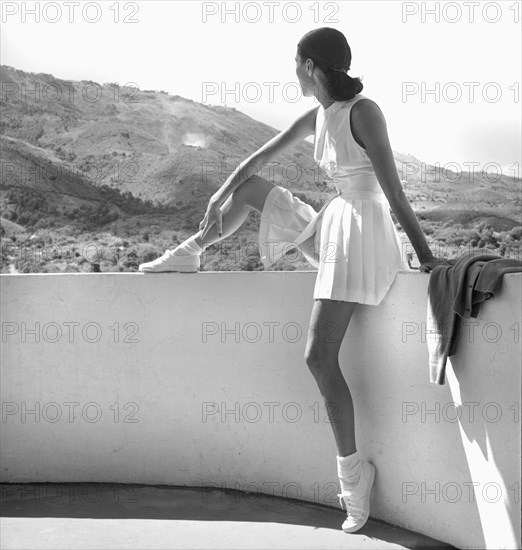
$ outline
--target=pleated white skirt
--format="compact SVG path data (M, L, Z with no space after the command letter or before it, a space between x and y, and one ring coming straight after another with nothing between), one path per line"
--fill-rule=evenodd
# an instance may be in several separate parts
M399 271L411 271L402 259L402 244L390 214L388 203L383 193L359 191L346 192L332 197L319 212L293 195L290 191L277 185L267 196L261 216L259 235L259 243L263 265L267 268L286 253L297 248L298 255L288 255L295 258L301 254L318 270L313 293L313 299L327 299L378 305L387 293Z

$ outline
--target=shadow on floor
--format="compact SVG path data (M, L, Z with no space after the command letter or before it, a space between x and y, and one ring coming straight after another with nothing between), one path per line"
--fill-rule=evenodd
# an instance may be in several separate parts
M346 513L327 506L262 494L206 488L94 483L81 483L67 484L46 483L42 484L0 484L2 508L2 548L50 548L38 544L42 540L32 540L29 534L43 531L61 530L61 535L52 543L63 542L62 548L103 548L95 545L97 539L102 544L111 544L111 548L137 548L146 541L146 548L219 548L226 544L230 548L266 548L255 544L269 544L271 548L366 548L449 549L455 547L407 530L397 528L372 519L356 534L346 534L340 529ZM114 546L117 533L121 534L123 520L127 537L120 537L119 543L130 536L133 526L137 528L137 535L129 541L130 546ZM82 528L88 536L90 546L80 546ZM63 536L68 525L74 531L69 538ZM150 520L163 522L159 531ZM165 543L162 537L168 536L168 547ZM29 546L18 546L16 541L21 542ZM89 519L89 523L73 521ZM149 535L144 534L144 530L152 530ZM40 520L45 518L47 522L44 526ZM75 547L75 536L79 539Z

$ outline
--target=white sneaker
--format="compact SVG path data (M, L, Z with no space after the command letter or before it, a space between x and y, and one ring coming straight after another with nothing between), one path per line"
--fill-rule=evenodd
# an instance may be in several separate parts
M340 502L341 508L343 508L343 499L345 504L347 512L347 517L342 526L343 531L347 533L352 533L361 529L368 519L370 510L370 495L375 476L375 466L368 462L361 460L361 470L360 479L357 485L350 491L345 491L338 494Z
M175 254L175 249L171 250L168 250L160 257L150 262L140 264L138 268L140 272L148 273L167 272L197 272L200 266L200 254Z

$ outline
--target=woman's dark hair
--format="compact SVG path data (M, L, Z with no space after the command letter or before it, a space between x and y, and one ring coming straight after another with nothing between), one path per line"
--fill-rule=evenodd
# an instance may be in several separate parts
M335 101L348 101L363 90L363 85L360 79L351 77L343 71L350 70L351 58L351 51L344 34L334 28L322 27L309 32L302 37L297 46L297 52L303 60L310 59L314 60L314 65L319 67L324 72L326 80L326 90L329 96Z

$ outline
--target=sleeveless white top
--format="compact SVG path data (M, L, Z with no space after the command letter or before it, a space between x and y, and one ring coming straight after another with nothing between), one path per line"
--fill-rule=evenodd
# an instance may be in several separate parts
M296 245L311 264L318 268L313 298L337 300L377 305L381 302L392 284L397 272L409 269L402 259L402 244L390 214L389 204L377 178L368 154L354 139L350 125L350 115L353 104L366 97L358 94L349 101L335 102L326 109L319 105L316 119L314 159L326 172L328 185L336 192L318 212L283 187L275 186L267 196L261 216L259 239L261 258L266 268Z
M353 105L362 99L367 98L359 93L350 101L336 101L325 110L320 105L316 117L316 125L314 149L314 160L326 173L331 180L330 184L348 199L348 192L359 190L371 193L367 198L387 201L377 178L368 154L365 149L358 144L352 134L350 123L350 116ZM351 192L350 197L355 198L355 194ZM366 198L365 194L361 194L360 198ZM374 192L378 196L373 196Z

